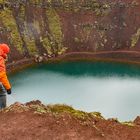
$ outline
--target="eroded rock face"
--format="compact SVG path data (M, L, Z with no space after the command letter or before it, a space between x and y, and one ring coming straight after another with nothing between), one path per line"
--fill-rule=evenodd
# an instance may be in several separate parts
M97 0L70 1L68 0L64 2L60 0L50 0L52 1L42 0L38 1L32 0L22 0L20 1L7 0L3 1L0 1L0 42L4 42L9 44L11 48L10 61L21 59L24 57L27 57L46 54L46 56L58 56L66 53L77 52L88 52L92 53L101 52L114 51L112 52L121 51L137 51L139 54L140 46L140 1L138 0ZM114 59L122 58L122 54L117 54ZM112 57L110 54L104 57ZM137 55L134 59L138 59Z

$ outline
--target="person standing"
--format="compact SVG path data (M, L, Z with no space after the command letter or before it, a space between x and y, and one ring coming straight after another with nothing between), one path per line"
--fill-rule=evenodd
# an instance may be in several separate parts
M10 51L10 49L8 45L6 44L0 44L0 109L5 108L6 106L6 93L9 94L11 94L11 85L8 79L6 72L6 68L5 61L6 61L8 57L7 56Z

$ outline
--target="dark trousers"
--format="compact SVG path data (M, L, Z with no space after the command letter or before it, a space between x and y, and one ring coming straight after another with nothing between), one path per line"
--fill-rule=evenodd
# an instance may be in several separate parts
M0 96L0 109L2 109L6 107L6 95L4 96Z
M6 107L6 91L1 82L0 85L0 109L2 109Z

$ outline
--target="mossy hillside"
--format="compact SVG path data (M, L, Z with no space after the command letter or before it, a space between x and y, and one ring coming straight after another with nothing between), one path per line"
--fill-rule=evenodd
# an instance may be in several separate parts
M29 3L34 6L41 7L43 2L43 7L49 8L48 7L48 6L53 8L57 8L62 9L66 11L80 12L81 10L85 11L89 11L89 10L94 12L97 16L104 16L110 12L111 3L110 5L109 3L102 1L104 2L101 2L97 0L82 1L80 0L45 0L47 1L41 0L28 0ZM15 3L20 4L26 4L26 1L18 1ZM2 3L6 2L6 0L0 0L1 4ZM8 2L9 4L9 1Z
M127 122L122 122L120 123L129 127L134 127L136 125L132 122L131 121Z
M41 36L40 40L47 51L48 55L52 55L53 54L51 41L46 37L42 38Z
M38 34L42 33L41 32L40 26L39 22L43 22L42 21L34 20L32 25L33 25L35 29L36 29Z
M110 11L110 5L108 3L104 2L100 2L97 0L91 0L86 2L78 0L74 1L68 0L62 1L64 0L58 0L60 1L55 1L55 6L58 6L55 8L61 8L66 11L72 11L76 13L82 11L80 10L88 11L89 11L89 10L94 12L96 15L97 16L103 16L108 15L108 14ZM53 0L49 0L45 2L49 3L52 8L54 6L54 2Z
M37 4L41 3L41 0L28 0L33 4Z
M0 0L0 4L4 4L8 2L7 0Z
M32 101L28 103L24 104L19 103L17 102L2 110L0 111L3 112L15 112L15 113L27 111L33 111L34 113L41 114L51 113L56 116L58 115L58 116L64 113L72 115L72 116L77 118L80 119L84 120L92 118L95 118L104 119L101 115L101 113L97 112L95 112L89 113L78 110L76 110L70 106L63 104L47 105L48 106L43 105L40 101L36 100L38 101Z
M36 48L35 40L33 38L31 39L27 36L25 34L24 38L26 42L27 47L29 51L29 53L31 56L35 56L34 55L38 54L38 50Z
M140 38L140 27L134 35L132 35L131 42L131 47L135 47L137 44Z
M38 54L38 50L36 48L35 41L33 36L31 32L30 34L30 30L29 32L27 25L28 24L25 19L25 15L26 15L25 11L25 7L23 5L20 9L20 10L18 14L18 18L19 17L23 24L22 26L24 27L24 32L22 32L24 41L25 41L30 55L32 56L33 55Z
M76 117L83 119L87 118L88 116L86 113L78 110L74 110L72 107L65 105L55 104L57 105L48 105L47 107L49 111L55 114L68 113Z
M59 17L57 13L54 9L51 8L46 11L48 19L50 31L49 36L50 36L49 38L40 36L40 40L43 45L51 56L52 53L60 55L66 51L66 49L67 48L63 47L63 35L61 29L60 21ZM28 24L33 24L30 26L33 26L37 31L39 33L41 32L40 28L39 21L35 20L32 20L35 22L31 23L27 23L25 19L26 19L25 7L23 5L20 9L18 16L22 22L24 24L20 25L24 28L24 31L22 31L23 38L26 43L28 50L30 55L34 55L39 53L38 52L35 42L33 32L32 34L28 27ZM13 46L17 47L17 48L22 54L23 50L23 46L22 48L23 43L20 37L15 20L12 14L12 10L8 9L4 9L0 14L1 18L2 17L4 18L2 20L7 29L9 29L11 32L11 36L10 41ZM40 3L40 1L35 1L35 3ZM10 20L10 21L7 20L11 19Z
M4 0L0 0L0 3L4 3Z
M10 31L10 35L9 40L10 38L9 43L10 41L13 46L14 44L14 48L15 46L20 53L24 52L23 51L23 48L22 47L23 43L20 37L20 35L18 31L15 19L12 14L12 11L7 8L6 7L4 11L3 9L0 13L0 17L3 23L3 24L8 31Z
M9 112L20 113L28 111L35 113L33 114L38 114L42 115L49 114L47 113L54 115L56 117L58 117L64 114L68 114L73 117L85 122L88 121L90 122L90 120L95 119L104 120L113 122L132 128L136 126L136 124L135 123L131 121L127 122L121 122L116 118L112 118L107 120L102 116L100 112L93 112L89 113L74 109L73 107L63 104L47 105L47 106L42 104L41 102L37 100L38 101L32 101L28 103L24 104L22 104L18 102L14 103L14 104L9 106L4 109L0 110L0 112L7 113ZM96 127L95 124L94 127Z
M50 112L57 114L66 113L68 113L77 118L85 120L86 119L88 119L94 117L102 119L104 119L101 115L101 113L95 112L89 113L78 110L76 110L70 106L66 105L57 104L55 105L48 105L47 108L49 111Z
M48 18L49 26L51 33L51 42L49 43L53 48L54 51L58 53L56 54L61 54L65 52L66 50L66 49L63 45L63 35L61 27L61 24L59 16L55 10L56 9L50 8L48 9L47 9L46 13Z

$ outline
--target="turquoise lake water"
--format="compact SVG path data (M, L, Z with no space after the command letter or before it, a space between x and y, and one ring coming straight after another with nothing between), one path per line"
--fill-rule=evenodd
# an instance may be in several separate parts
M126 64L99 62L62 62L64 63L45 64L34 66L11 75L10 76L10 81L12 85L13 95L7 96L8 100L8 106L16 101L23 103L33 100L39 100L43 102L41 103L48 104L65 104L70 105L76 109L82 110L88 112L100 111L105 118L110 118L115 117L122 121L127 121L132 120L136 118L136 116L140 115L140 66L130 65Z

